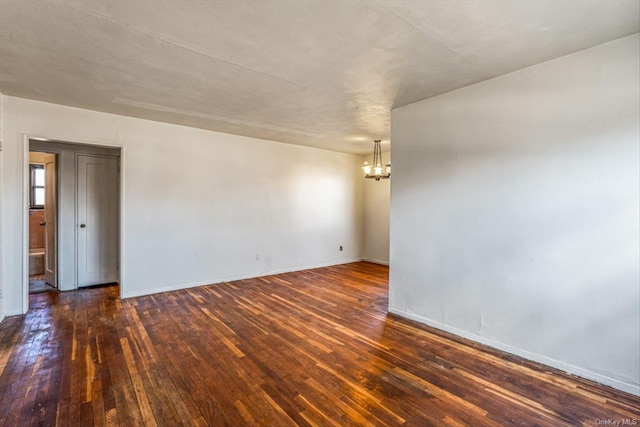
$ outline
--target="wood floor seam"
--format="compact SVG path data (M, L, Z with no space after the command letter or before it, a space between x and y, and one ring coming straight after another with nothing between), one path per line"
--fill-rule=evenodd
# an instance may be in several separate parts
M366 261L223 283L121 300L117 286L66 292L45 292L31 295L28 314L7 318L0 326L0 426L12 426L276 426L600 426L606 420L620 421L622 426L640 422L640 398L482 345L388 313L388 267Z

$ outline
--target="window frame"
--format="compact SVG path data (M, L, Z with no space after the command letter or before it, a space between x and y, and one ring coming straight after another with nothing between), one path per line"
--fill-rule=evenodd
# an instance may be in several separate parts
M35 178L36 170L44 170L45 169L43 164L29 164L30 170L30 199L29 201L30 209L44 209L45 205L44 204L35 204L35 195L36 189L40 189L40 187L44 191L46 183L46 176L45 179L45 183L42 185L36 185Z

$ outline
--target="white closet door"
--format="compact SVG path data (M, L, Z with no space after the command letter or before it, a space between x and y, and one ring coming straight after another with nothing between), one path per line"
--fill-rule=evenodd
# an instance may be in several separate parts
M119 240L118 159L85 155L77 155L77 226L76 230L77 240L78 286L82 287L119 281L119 257L118 252Z
M51 285L57 288L57 275L56 271L57 265L57 249L56 245L57 239L57 211L56 188L56 158L55 154L46 155L45 162L45 261L45 281Z

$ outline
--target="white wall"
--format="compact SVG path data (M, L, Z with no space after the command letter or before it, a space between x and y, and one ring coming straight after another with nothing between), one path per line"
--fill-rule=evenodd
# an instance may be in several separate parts
M24 203L23 196L24 135L49 138L63 141L84 142L122 147L123 213L122 217L123 237L122 291L124 297L268 273L341 263L358 259L361 253L362 207L362 188L358 156L130 118L5 96L3 113L4 125L2 136L4 147L1 172L5 188L2 196L4 233L2 239L6 314L21 313L23 299L20 286L22 276Z
M389 264L389 220L390 198L390 180L384 180L376 181L372 179L363 179L364 193L364 230L363 259L382 264ZM366 156L361 159L361 165L366 161L372 163L371 156ZM389 159L389 153L383 153L383 158L385 162Z
M0 321L5 318L4 289L4 273L5 267L3 253L3 238L4 234L3 229L4 206L3 177L2 169L0 167ZM1 92L0 94L0 166L3 166L3 110L4 98Z
M640 390L639 159L639 37L634 35L392 111L392 130L394 173L392 181L390 311L637 394Z

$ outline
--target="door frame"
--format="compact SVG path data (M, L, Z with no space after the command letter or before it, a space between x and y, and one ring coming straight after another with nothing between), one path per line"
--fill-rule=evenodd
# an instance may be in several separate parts
M118 148L120 152L119 162L120 162L118 191L119 203L118 220L119 218L119 263L120 269L119 273L120 297L124 294L125 280L124 269L125 223L124 219L125 203L124 191L125 175L125 148L122 144L108 143L102 143L74 140L67 138L54 138L23 134L23 147L22 176L23 180L22 203L23 208L22 223L22 307L22 313L26 314L29 309L29 241L29 217L29 161L30 141L47 142L101 148ZM56 217L58 232L56 238L56 255L57 273L59 279L59 260L60 252L58 242L60 234L59 219L59 210L60 202L56 207L58 211ZM56 167L56 180L58 184L56 189L58 196L60 189L59 183L60 175L59 170L61 162L58 161ZM60 160L59 152L53 148L49 150L41 150L39 151L56 154Z
M54 228L54 234L53 251L55 255L55 270L54 274L55 278L55 288L58 289L58 252L58 226L59 212L58 208L59 188L59 184L58 161L60 157L60 152L54 149L43 150L35 151L30 149L27 153L27 159L29 171L29 177L27 181L27 222L29 222L30 205L29 200L31 193L30 181L31 179L29 157L30 152L38 152L54 156L54 196L53 195L55 202L53 206L55 222L53 226ZM47 250L48 230L45 228L45 244L44 265L45 269L44 273L46 278L47 259L49 251ZM29 256L30 252L29 243L29 227L27 224L27 245L26 249L27 253L27 270L29 270ZM48 223L48 221L45 213L44 221ZM27 286L29 275L27 271ZM47 191L45 186L45 192Z

